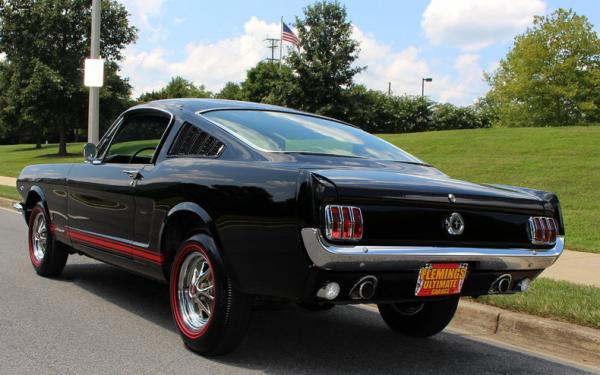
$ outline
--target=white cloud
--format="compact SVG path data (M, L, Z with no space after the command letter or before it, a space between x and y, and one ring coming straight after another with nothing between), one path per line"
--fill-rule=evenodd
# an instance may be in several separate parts
M432 0L422 15L421 25L428 39L435 44L448 44L460 47L465 50L476 50L490 45L494 43L510 40L517 34L525 30L532 20L534 15L543 15L546 7L544 0L455 0L451 1L445 0Z
M421 80L425 77L432 77L434 82L426 83L425 94L440 101L463 105L471 104L473 99L483 94L487 89L483 79L483 72L478 55L467 53L462 54L449 64L451 68L449 73L442 73L434 67L447 64L445 60L427 61L422 55L420 49L414 46L410 46L396 53L389 45L379 43L373 35L366 34L354 26L353 37L361 42L361 50L357 65L367 65L367 70L361 73L356 77L356 81L365 85L370 88L386 92L390 81L393 93L397 95L421 95Z
M483 80L483 69L481 66L479 56L474 54L466 53L457 57L453 66L455 72L450 76L441 76L432 91L436 94L437 98L440 102L450 102L461 105L467 105L472 103L475 98L483 94L487 89L487 85Z
M136 46L125 49L125 60L122 66L124 75L129 77L136 97L142 93L162 88L173 77L179 75L196 83L205 85L210 91L219 91L227 81L241 82L244 78L247 70L266 57L268 53L264 39L268 36L277 36L280 30L278 23L270 23L252 16L244 25L243 34L208 43L193 42L187 45L182 58L176 59L172 58L172 51L159 47L148 50L141 50ZM418 47L409 46L397 52L391 46L377 41L376 37L354 26L353 35L360 43L361 51L356 65L367 65L367 70L356 76L356 81L373 89L387 91L388 82L392 82L392 91L396 94L420 95L421 89L421 77L433 77L433 82L427 84L426 93L433 98L458 104L470 104L474 98L485 92L486 87L482 80L482 69L480 65L479 56L471 53L463 53L454 60L427 61ZM450 65L450 71L443 74L435 67Z
M175 17L173 21L176 25L182 24L183 23L187 21L187 18L183 17Z
M134 89L134 97L145 91L162 87L171 77L179 75L198 84L204 84L208 90L219 91L227 81L242 81L245 77L245 72L266 56L267 49L264 40L268 36L277 36L281 30L278 23L268 23L255 17L252 17L244 24L244 34L210 43L190 43L185 48L185 57L177 62L169 59L169 51L162 48L156 48L149 51L139 51L135 47L125 50L125 60L122 69L125 75L129 77Z
M126 7L130 14L130 19L131 23L140 29L140 33L142 37L146 37L151 42L155 42L164 40L166 36L166 32L159 22L157 21L164 11L164 5L167 0L120 0Z
M419 56L420 50L416 47L410 46L403 50L395 53L390 45L379 43L373 35L362 32L356 25L353 30L353 37L360 42L360 47L361 51L357 60L357 65L364 66L368 68L357 76L357 82L364 84L368 87L385 91L388 87L388 82L392 82L392 89L395 94L416 94L419 87L421 78L429 74L430 70L427 63L423 58Z

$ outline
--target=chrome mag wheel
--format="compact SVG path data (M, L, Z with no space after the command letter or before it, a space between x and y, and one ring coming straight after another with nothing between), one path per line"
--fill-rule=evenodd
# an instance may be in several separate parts
M182 264L177 282L177 301L182 320L189 330L193 332L197 332L203 329L209 322L214 309L215 294L214 275L211 265L204 255L199 252L191 252L185 259Z
M33 255L38 262L41 262L44 258L46 253L47 237L47 228L46 221L44 215L40 213L35 217L31 234L32 240Z

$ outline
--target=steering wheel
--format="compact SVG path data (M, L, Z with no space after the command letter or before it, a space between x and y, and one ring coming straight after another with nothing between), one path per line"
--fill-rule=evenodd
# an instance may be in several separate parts
M130 158L128 163L131 164L132 162L138 154L144 151L149 150L154 150L157 148L155 147L145 147L136 151Z

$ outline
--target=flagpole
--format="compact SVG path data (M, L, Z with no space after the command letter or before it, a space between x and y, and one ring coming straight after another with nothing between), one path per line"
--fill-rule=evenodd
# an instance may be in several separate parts
M281 15L280 26L280 48L279 64L281 67L282 59L283 39L283 18Z

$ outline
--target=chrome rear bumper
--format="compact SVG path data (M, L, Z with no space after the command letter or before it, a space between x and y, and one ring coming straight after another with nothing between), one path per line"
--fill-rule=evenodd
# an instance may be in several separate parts
M559 236L553 248L540 250L517 248L480 248L458 247L429 247L407 246L347 246L333 245L325 242L319 230L314 228L304 228L301 232L303 243L310 258L317 267L328 270L345 271L399 270L417 270L426 263L433 262L476 262L476 268L480 270L538 270L547 268L555 262L564 249L564 236Z

